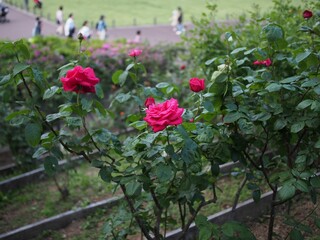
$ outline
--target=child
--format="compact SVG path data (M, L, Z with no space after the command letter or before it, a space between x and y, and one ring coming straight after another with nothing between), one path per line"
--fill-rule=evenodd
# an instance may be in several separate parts
M36 20L36 22L32 32L32 36L34 37L35 36L40 36L41 34L41 21L39 17L37 17Z

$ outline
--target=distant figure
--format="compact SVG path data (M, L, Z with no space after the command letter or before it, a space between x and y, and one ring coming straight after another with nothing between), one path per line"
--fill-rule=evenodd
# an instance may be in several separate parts
M38 36L42 35L41 34L42 23L41 22L40 17L36 17L36 22L34 27L32 31L32 35L33 37Z
M96 25L96 29L98 36L100 40L105 40L106 37L107 25L104 19L104 15L101 15L99 20Z
M179 7L177 8L178 12L177 25L177 29L176 34L180 35L180 34L186 30L184 30L183 21L183 13L181 7Z
M73 15L74 14L70 13L68 18L65 24L64 29L65 35L66 37L73 38L73 36L75 32L75 24L73 19Z
M59 35L63 35L63 6L60 6L56 13L56 22L57 26L56 33Z
M135 37L133 41L135 43L140 43L141 41L141 31L139 30L137 30Z
M177 9L173 10L171 18L170 17L171 23L172 28L173 26L173 31L175 32L177 31L177 27L178 21L179 13Z
M24 0L25 8L26 11L29 11L29 0Z
M84 22L78 33L78 34L81 33L84 38L85 40L86 38L86 40L91 38L91 33L90 28L86 25L88 25L88 21L84 21Z

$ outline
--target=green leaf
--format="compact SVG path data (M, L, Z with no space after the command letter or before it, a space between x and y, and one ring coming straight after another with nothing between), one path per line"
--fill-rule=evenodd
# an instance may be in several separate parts
M261 197L261 193L260 189L255 189L257 190L252 191L252 197L255 202L259 202L259 201Z
M60 88L56 86L53 86L51 87L45 91L44 95L43 96L44 101L46 99L52 98L51 97L53 96L58 92Z
M125 94L123 93L119 93L121 94L117 95L115 99L120 103L123 103L129 100L131 97L130 93Z
M306 108L310 106L313 102L313 100L309 99L307 99L303 101L298 104L296 108L297 110L301 110Z
M266 90L270 92L274 92L279 91L282 87L283 86L277 83L272 83L266 87Z
M314 176L316 177L312 177L310 180L310 183L312 187L316 188L320 188L320 177L318 176Z
M128 125L135 128L139 130L145 129L147 127L147 123L144 121L136 121Z
M125 71L129 71L131 68L135 66L135 64L134 63L130 63L127 67Z
M305 122L296 122L298 123L294 123L291 127L291 132L293 133L297 133L303 129L305 125Z
M320 137L316 143L315 143L314 147L316 148L320 148Z
M58 162L57 158L56 158L53 156L49 156L44 159L44 168L47 174L52 175L57 171L58 166Z
M30 146L34 147L38 145L40 141L42 129L42 126L40 124L34 123L29 123L25 128L25 135L26 141Z
M119 84L119 78L120 76L123 72L123 70L117 70L112 76L112 82L115 84Z
M105 166L101 167L101 168L99 172L99 175L103 181L107 182L107 183L111 182L112 178L112 174L113 170L112 167L108 166Z
M129 73L128 71L123 71L119 76L119 82L120 86L123 86L126 81L127 77Z
M317 217L315 217L314 222L316 226L320 229L320 219Z
M278 25L271 23L264 27L263 30L265 32L267 40L270 42L275 42L279 40L284 38L284 33L281 27Z
M22 39L18 41L17 41L14 43L16 48L16 51L22 54L25 59L30 59L30 53L27 46L26 45L23 41Z
M205 65L209 65L214 62L217 58L218 57L213 57L215 58L210 59L205 62Z
M307 183L302 180L298 179L300 180L297 180L294 184L296 188L303 192L304 192L308 193L309 191L309 189Z
M0 86L6 85L8 82L9 84L12 79L13 81L13 78L11 78L11 74L9 74L4 76L3 76L1 80L0 81Z
M302 53L301 53L297 56L295 60L299 63L309 57L312 52L308 50L309 51L306 51Z
M303 240L304 238L301 232L295 228L293 229L292 230L289 235L290 236L290 240Z
M39 147L33 155L32 157L38 159L44 154L48 152L48 150L42 147Z
M107 115L107 111L104 107L99 101L95 100L93 102L94 106L103 117L106 117Z
M101 99L105 98L104 97L104 94L101 84L96 84L95 87L96 95Z
M130 196L136 196L140 195L142 188L141 184L138 182L132 181L128 183L125 186L127 195Z
M228 114L224 116L223 121L225 123L232 123L236 121L243 116L241 113L237 112L228 112L230 113L226 113Z
M275 131L283 129L287 124L287 121L283 119L277 119L275 123L274 124L274 130L277 130Z
M279 190L278 194L280 199L283 200L287 200L291 198L295 195L295 187L291 184L286 184Z
M205 101L204 103L204 107L208 112L213 113L214 111L214 107L211 101Z
M162 83L158 83L156 86L156 88L163 89L164 88L168 88L166 87L170 86L170 84L166 82L161 82Z
M79 117L67 117L66 120L68 126L74 128L83 126L82 125L82 119Z
M27 69L28 68L30 68L30 65L22 63L17 63L14 67L13 72L13 76L15 76L20 73Z
M155 174L160 182L165 182L171 180L173 176L173 172L171 167L162 163L161 163L157 165Z
M234 55L240 52L242 52L246 51L246 47L240 47L242 48L237 48L233 50L230 54Z
M23 110L17 111L12 113L7 116L6 116L5 120L8 121L9 121L16 117L20 115L28 115L31 111L27 109L25 109Z

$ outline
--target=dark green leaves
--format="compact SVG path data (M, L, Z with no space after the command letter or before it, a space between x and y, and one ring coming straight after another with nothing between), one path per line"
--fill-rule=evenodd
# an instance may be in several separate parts
M292 184L288 183L286 184L284 184L282 188L279 190L278 194L280 199L283 200L287 200L291 198L295 195L295 188Z
M161 182L165 182L171 180L171 179L173 176L173 172L171 167L167 165L161 163L157 166L156 171L156 175L159 181Z
M56 158L52 156L49 156L44 159L44 168L47 174L52 175L57 171L58 166L58 162L57 158Z
M53 87L48 88L45 92L43 96L44 101L46 99L48 99L55 95L60 89L60 88L56 86L51 86Z
M42 130L42 126L40 124L34 123L29 123L25 128L25 137L28 144L33 147L37 146L39 144Z

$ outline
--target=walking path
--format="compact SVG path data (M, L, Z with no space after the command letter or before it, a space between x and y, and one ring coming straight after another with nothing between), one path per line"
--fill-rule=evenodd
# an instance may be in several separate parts
M154 25L150 26L139 26L125 27L109 28L107 33L108 35L108 40L113 40L121 38L133 39L137 30L141 30L141 38L142 42L146 40L152 45L163 43L175 43L180 41L180 36L176 35L172 30L172 27L169 25ZM32 30L35 24L35 15L12 6L9 6L9 12L7 15L8 22L0 23L0 39L4 39L13 41L22 38L30 38L32 35ZM56 25L53 23L45 19L42 19L42 35L49 36L56 35Z

